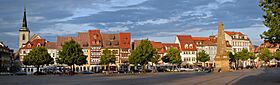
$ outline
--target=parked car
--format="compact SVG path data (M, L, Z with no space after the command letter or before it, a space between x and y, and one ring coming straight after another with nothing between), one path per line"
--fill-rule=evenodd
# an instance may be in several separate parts
M16 72L15 75L27 75L27 72Z
M194 69L186 68L180 68L180 71L188 71L186 72L194 71Z
M201 67L193 67L194 71L202 71L204 69Z

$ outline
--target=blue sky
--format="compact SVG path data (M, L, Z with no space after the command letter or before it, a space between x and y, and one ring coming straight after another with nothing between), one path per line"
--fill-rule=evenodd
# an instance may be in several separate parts
M1 33L0 40L12 48L18 48L18 31L21 25L23 13L24 3L26 3L27 11L28 26L31 31L31 35L35 33L41 35L41 37L45 38L49 41L56 41L56 36L75 36L76 33L86 31L92 29L99 29L105 33L113 33L126 31L132 33L132 39L139 39L148 38L156 41L169 42L174 42L176 34L189 34L195 36L207 36L217 33L217 25L219 21L224 22L226 31L239 31L249 36L253 44L258 45L263 42L258 35L267 29L262 23L263 19L262 16L263 12L258 5L259 0L24 0L0 0L0 35Z

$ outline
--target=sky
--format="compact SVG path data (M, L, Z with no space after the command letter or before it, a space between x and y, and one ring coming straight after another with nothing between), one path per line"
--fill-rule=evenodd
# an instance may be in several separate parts
M0 42L3 42L11 48L18 49L18 36L22 21L24 5L26 6L27 14L28 27L31 31L31 35L37 34L49 41L55 42L57 36L75 36L79 32L84 32L88 30L100 29L102 33L132 32L131 33L132 40L139 39L143 39L147 38L155 41L166 42L175 42L176 35L188 35L205 37L217 33L217 26L219 22L223 22L226 31L237 31L249 36L249 37L254 45L259 45L264 41L261 40L259 35L264 31L268 29L263 25L262 21L264 20L262 16L264 13L258 5L259 0L24 0L0 0Z

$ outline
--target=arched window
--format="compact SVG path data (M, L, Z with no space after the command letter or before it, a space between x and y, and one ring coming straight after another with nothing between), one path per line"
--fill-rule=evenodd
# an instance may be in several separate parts
M22 34L22 40L25 40L25 34Z
M193 47L193 45L191 43L189 47L192 49Z
M185 48L188 49L188 44L185 44Z

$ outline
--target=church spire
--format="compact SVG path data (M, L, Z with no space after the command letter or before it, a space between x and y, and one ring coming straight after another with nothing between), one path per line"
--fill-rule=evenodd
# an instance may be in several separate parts
M24 7L24 13L23 17L22 26L20 29L20 31L29 31L28 26L27 28L27 24L26 11L26 7Z

